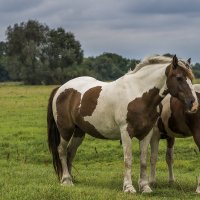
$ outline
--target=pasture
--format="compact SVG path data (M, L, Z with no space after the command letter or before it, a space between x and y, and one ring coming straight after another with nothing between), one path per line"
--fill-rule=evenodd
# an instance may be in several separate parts
M157 183L153 188L153 193L144 195L138 192L139 160L139 153L138 142L135 138L133 141L133 183L137 190L137 195L127 194L122 193L123 175L123 157L122 148L119 141L111 141L94 139L88 135L78 150L77 155L73 164L73 173L75 180L75 187L64 187L60 185L54 172L50 155L47 145L46 116L46 111L48 98L51 91L55 86L39 86L7 85L0 85L0 199L5 200L30 200L34 199L46 200L79 199L83 200L90 199L127 199L200 199L199 195L195 194L196 186L196 177L200 172L200 158L192 138L186 139L177 139L174 156L175 160L174 166L174 170L176 181L174 184L168 184L167 175L167 167L165 161L165 141L161 142L157 167Z

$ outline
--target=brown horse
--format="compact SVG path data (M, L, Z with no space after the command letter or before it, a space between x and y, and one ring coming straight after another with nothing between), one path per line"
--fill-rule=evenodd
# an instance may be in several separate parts
M106 139L117 140L121 139L124 153L125 170L123 188L124 192L136 193L136 191L132 184L131 174L132 158L132 138L135 137L141 140L145 137L152 128L158 116L157 107L163 98L169 93L181 100L190 112L196 112L198 105L197 97L191 82L193 75L188 62L178 60L176 56L172 58L161 56L153 56L147 58L139 64L137 66L134 71L130 71L122 77L112 82L102 82L90 77L80 77L69 81L57 89L53 90L49 99L48 112L48 138L49 148L52 154L54 167L62 185L73 185L71 173L72 163L74 157L79 146L83 140L86 132L87 133L97 138ZM141 177L140 184L140 188L145 192L149 192L148 182Z
M166 161L168 166L169 178L169 182L174 182L173 163L173 157L175 138L186 138L192 136L200 152L200 109L195 113L192 114L185 112L185 108L183 104L176 98L167 95L165 99L162 102L160 108L160 116L157 122L157 127L154 128L154 132L151 141L151 146L152 150L151 155L151 174L150 181L155 182L156 163L158 150L158 145L159 139L167 139ZM198 99L200 99L200 84L193 85L194 86ZM198 184L196 192L200 194L200 182Z

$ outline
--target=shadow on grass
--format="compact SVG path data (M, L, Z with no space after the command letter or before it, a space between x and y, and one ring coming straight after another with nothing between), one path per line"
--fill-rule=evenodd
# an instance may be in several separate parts
M141 195L149 197L156 197L160 199L165 198L178 198L182 199L182 198L186 199L190 197L194 197L195 198L200 197L195 193L196 187L195 182L193 186L192 184L194 183L187 183L187 180L177 181L172 184L173 183L170 184L166 181L158 181L156 185L152 186L151 187L153 191L153 193L149 194L142 194L139 190L138 184L136 180L137 179L134 179L133 184L137 192L137 195ZM82 178L76 178L74 184L75 182L75 186L88 188L88 191L91 187L94 190L108 190L120 192L122 193L123 177L120 178L119 173L116 177L112 176L107 176L107 178L104 177L104 179L100 178L95 178L95 176L90 176Z

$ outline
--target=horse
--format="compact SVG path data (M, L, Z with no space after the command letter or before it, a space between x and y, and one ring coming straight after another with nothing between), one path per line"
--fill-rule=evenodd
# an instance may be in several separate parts
M175 138L186 138L192 136L200 152L200 109L195 113L192 114L185 112L185 108L183 104L177 99L168 94L165 98L161 103L160 108L160 116L157 122L156 127L154 127L152 136L150 144L151 144L151 167L150 182L155 184L156 180L156 164L158 153L158 147L160 139L167 139L166 161L168 168L168 178L170 183L175 181L173 170L173 154L174 150ZM200 99L200 84L195 84L194 87L198 99ZM199 176L196 192L200 194L200 178Z
M149 133L156 121L159 115L156 108L164 97L169 93L173 96L181 100L190 112L195 112L198 106L198 100L191 81L193 76L188 64L183 62L175 56L172 58L161 56L152 56L148 57L139 63L134 70L130 71L123 76L116 80L111 82L103 82L91 77L78 77L67 82L58 88L55 88L51 93L49 99L47 113L48 141L49 149L52 155L54 168L62 185L68 186L73 185L71 170L72 170L72 162L75 156L77 149L83 141L86 133L96 138L115 140L121 140L124 154L124 170L123 191L127 193L135 193L136 191L132 183L131 173L132 169L132 138L135 137L141 140ZM150 187L141 180L140 185L144 192Z

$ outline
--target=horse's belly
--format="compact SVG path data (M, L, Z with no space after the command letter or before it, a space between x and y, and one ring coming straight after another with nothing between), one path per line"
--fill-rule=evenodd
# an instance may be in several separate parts
M120 139L121 137L119 127L112 121L105 116L100 117L102 116L97 117L93 116L92 117L89 116L85 117L84 116L84 121L85 121L92 125L98 132L99 133L106 139ZM89 129L88 134L89 134L95 137L94 133L95 132L91 130L91 133Z
M182 138L188 137L192 136L192 133L189 128L185 128L187 129L181 130L182 129L175 131L173 131L172 128L166 127L167 135L171 137Z

